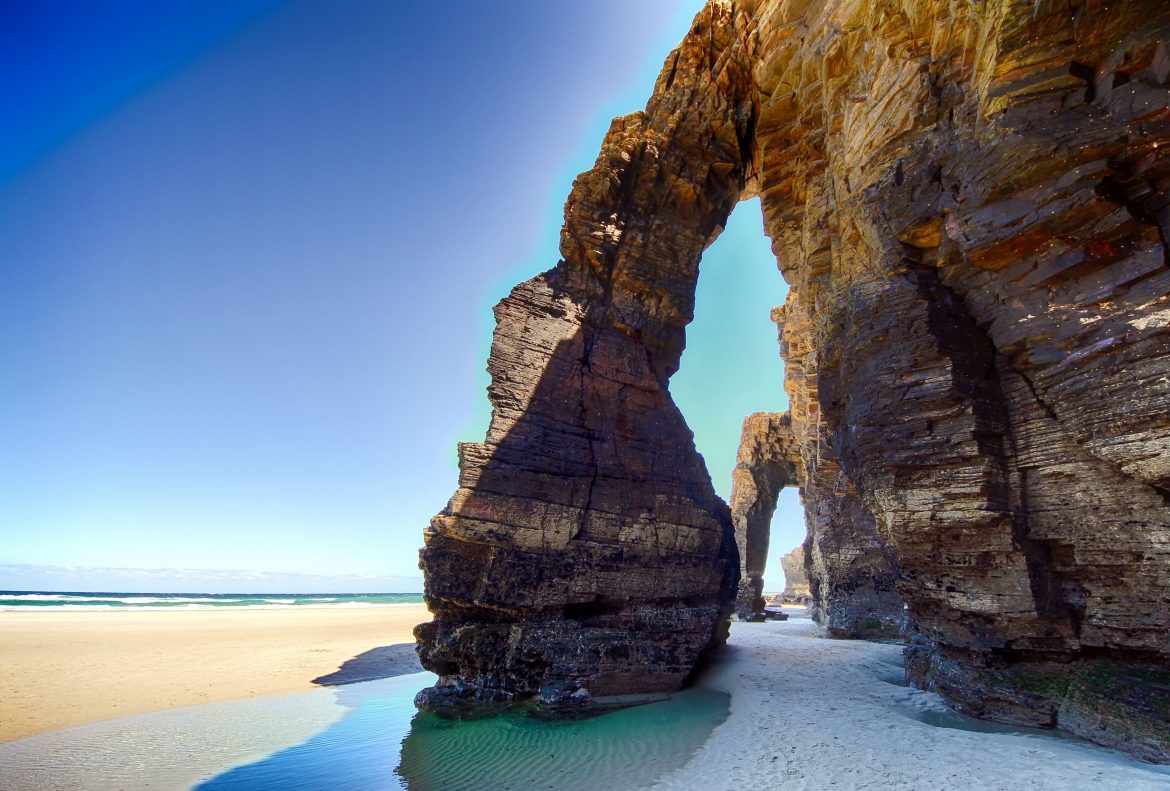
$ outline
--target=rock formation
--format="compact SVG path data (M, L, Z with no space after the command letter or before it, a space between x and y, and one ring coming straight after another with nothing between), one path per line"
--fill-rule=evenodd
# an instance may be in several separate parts
M802 577L814 617L825 626L830 636L842 638L887 638L900 636L905 624L904 603L895 590L896 573L879 540L874 519L832 457L832 450L821 434L822 424L809 421L796 422L803 432L798 440L790 413L754 413L745 419L735 468L730 506L740 558L740 578L735 613L743 620L764 620L763 586L771 523L780 491L787 486L801 486L808 533L808 560L801 547ZM810 368L808 359L801 365L789 365L786 370L791 402L808 405L816 395L805 390L809 383L802 373ZM781 335L783 354L791 360L794 354Z
M803 546L799 546L792 551L784 555L780 559L783 573L785 577L785 587L779 598L782 602L806 604L811 601L811 594L809 581L805 567L805 554Z
M739 565L728 507L715 493L690 431L667 392L667 381L677 369L692 308L699 260L743 192L754 118L747 59L738 50L737 15L719 6L701 14L693 33L674 54L646 111L614 120L594 168L576 179L566 207L560 247L563 260L553 269L516 287L495 309L497 324L488 365L493 416L485 443L460 445L460 487L443 512L432 520L421 555L427 602L436 618L416 629L422 663L441 677L439 685L420 694L419 704L438 712L463 712L485 704L534 700L549 709L603 706L622 696L672 691L681 685L703 650L723 641L735 593Z
M614 121L594 169L577 179L566 207L559 265L519 287L499 305L491 360L493 420L485 443L461 446L461 487L427 532L422 559L434 621L419 628L421 659L442 677L423 705L533 697L559 707L585 698L674 689L703 649L719 641L736 590L738 566L729 513L714 493L666 385L679 360L701 253L738 199L757 193L790 296L780 316L790 372L791 429L800 447L810 521L856 529L811 535L807 549L814 599L831 616L839 596L869 585L879 599L895 588L917 633L910 655L914 678L975 715L1058 726L1154 760L1170 761L1170 439L1170 7L1161 0L979 3L936 0L714 0L666 63L646 110Z
M741 441L732 478L731 512L740 559L740 580L736 604L737 615L743 619L762 620L764 611L763 582L772 518L780 491L787 486L803 486L804 471L798 446L791 429L791 419L787 413L754 413L744 420Z
M772 317L779 327L780 348L785 364L785 389L789 398L792 430L799 447L805 474L801 495L804 506L807 535L803 549L809 585L811 615L835 638L887 638L899 636L904 626L904 604L894 588L897 572L878 535L875 519L838 459L828 423L822 419L818 387L818 351L814 342L812 312L791 291L787 305L774 310Z

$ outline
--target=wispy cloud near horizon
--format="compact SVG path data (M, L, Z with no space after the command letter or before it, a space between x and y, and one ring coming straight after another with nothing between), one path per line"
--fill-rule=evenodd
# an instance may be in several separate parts
M0 564L0 589L37 591L62 590L81 592L97 591L137 593L183 592L182 593L409 593L422 590L422 577L357 573L329 575L232 569L214 569L87 567L61 565Z

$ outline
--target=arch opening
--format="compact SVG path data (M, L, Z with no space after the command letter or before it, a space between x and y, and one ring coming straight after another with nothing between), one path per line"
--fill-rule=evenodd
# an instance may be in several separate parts
M737 203L722 233L704 253L696 289L694 318L687 328L687 340L678 371L670 381L671 394L695 436L695 446L704 459L717 493L730 504L740 558L740 589L737 594L737 615L743 620L763 611L763 575L768 565L772 512L784 487L797 487L798 452L763 467L767 437L757 435L767 427L767 415L778 416L787 412L789 399L784 389L784 366L774 317L789 293L764 228L760 200L753 197ZM789 530L787 551L804 541L802 508L793 488L784 499L789 522L794 516L798 531ZM771 564L771 577L779 582L782 573L779 561Z
M768 575L765 579L764 593L766 602L769 596L785 604L811 605L811 595L807 570L805 566L804 544L808 536L804 507L799 490L795 488L788 488L780 491L771 523L767 565Z

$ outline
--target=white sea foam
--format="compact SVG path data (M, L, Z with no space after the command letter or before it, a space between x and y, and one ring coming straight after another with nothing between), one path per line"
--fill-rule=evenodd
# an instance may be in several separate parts
M208 610L225 611L252 610L304 610L358 608L388 608L416 606L423 602L391 602L387 603L365 602L337 602L331 603L322 602L308 605L282 604L261 604L227 607L205 604L187 604L179 606L155 606L147 605L131 607L123 607L107 604L65 604L49 607L36 607L25 605L0 605L0 611L27 612L96 611L136 612L141 611L170 612L195 610L204 611Z
M168 602L204 602L235 603L245 601L244 599L230 598L183 596L156 597L143 595L139 596L117 596L58 594L0 594L0 600L19 601L31 601L92 602L116 602L128 604L148 604Z
M235 598L191 597L176 596L172 597L160 597L133 596L129 597L120 597L113 600L129 604L146 604L170 602L197 603L238 603L246 600Z

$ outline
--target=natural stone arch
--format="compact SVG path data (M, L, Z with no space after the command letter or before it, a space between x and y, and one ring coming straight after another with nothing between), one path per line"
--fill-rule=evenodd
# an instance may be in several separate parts
M764 610L763 588L772 519L780 492L786 487L804 485L804 468L801 462L799 448L791 429L791 416L786 413L755 413L745 418L735 467L730 505L740 559L740 579L735 610L741 619L762 618Z
M1164 228L1170 197L1170 8L1159 0L1065 4L830 0L718 0L708 5L664 69L645 112L615 120L595 168L578 179L567 203L559 266L513 291L499 306L490 370L493 419L486 442L462 446L460 490L430 528L422 558L434 621L419 628L420 655L443 679L423 704L539 695L549 705L571 705L590 696L667 690L680 684L703 649L718 642L734 596L738 565L727 507L716 497L666 385L678 363L700 255L739 198L756 191L790 294L784 310L784 343L806 357L790 411L812 502L831 524L873 520L865 557L884 557L918 636L911 657L914 676L973 714L1062 726L1149 757L1170 761L1170 703L1158 686L1170 666L1170 258ZM810 573L821 558L857 551L857 538L811 546Z
M874 519L821 435L815 386L815 351L799 339L808 329L807 325L786 322L788 313L783 306L772 313L780 329L781 355L785 359L786 387L793 410L785 413L755 413L744 420L730 505L741 562L736 611L740 619L759 620L764 616L763 583L772 519L780 492L787 486L799 487L805 516L806 538L799 550L800 574L808 583L811 614L835 638L887 638L900 636L905 627L905 605L896 590L898 572L881 542Z

